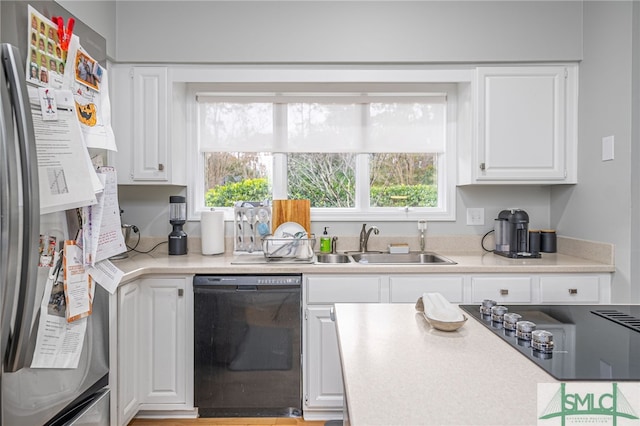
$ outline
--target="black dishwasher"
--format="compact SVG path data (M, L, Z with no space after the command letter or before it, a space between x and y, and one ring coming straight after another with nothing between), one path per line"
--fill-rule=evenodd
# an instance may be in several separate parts
M277 275L196 275L193 282L194 298L195 358L194 401L201 417L284 417L301 416L301 286L302 276L298 274L281 274Z

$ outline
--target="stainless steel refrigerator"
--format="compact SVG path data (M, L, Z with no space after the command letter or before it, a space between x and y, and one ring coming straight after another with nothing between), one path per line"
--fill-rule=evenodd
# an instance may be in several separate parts
M0 1L0 34L2 61L0 76L0 344L0 426L75 425L109 425L108 348L108 293L98 285L94 296L93 313L89 318L79 365L74 369L29 369L35 346L39 311L48 269L38 268L40 227L58 226L67 229L64 212L40 216L36 147L24 71L27 40L28 5L30 4L46 17L63 16L66 22L71 15L55 2ZM95 59L104 63L106 56L106 41L79 21L74 32L80 36L81 43Z

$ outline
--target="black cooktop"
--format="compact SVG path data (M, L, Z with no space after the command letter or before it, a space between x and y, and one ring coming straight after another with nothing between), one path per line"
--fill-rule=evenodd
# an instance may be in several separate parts
M536 324L536 330L547 330L553 334L554 349L548 354L533 349L529 341L518 338L515 333L503 327L503 323L492 321L491 317L481 314L479 305L459 305L465 312L555 378L559 380L577 380L636 381L640 380L640 305L502 305L508 308L508 312L516 313L522 316L521 320L531 321ZM492 344L500 344L497 340Z

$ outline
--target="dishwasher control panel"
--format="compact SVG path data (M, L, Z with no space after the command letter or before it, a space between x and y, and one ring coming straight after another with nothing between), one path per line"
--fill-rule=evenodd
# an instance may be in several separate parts
M194 278L194 286L206 286L229 285L275 285L300 286L302 282L302 276L299 274L280 274L274 275L262 274L260 275L196 275Z

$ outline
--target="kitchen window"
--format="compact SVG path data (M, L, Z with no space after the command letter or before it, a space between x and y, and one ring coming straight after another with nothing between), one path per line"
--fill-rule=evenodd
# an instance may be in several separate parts
M193 134L198 146L190 152L196 166L191 179L196 210L212 208L230 209L236 201L307 198L311 200L312 214L315 220L413 220L420 218L447 220L453 218L455 163L455 119L456 92L454 85L386 84L366 87L362 85L334 84L329 87L309 84L288 86L280 84L281 91L267 91L266 87L249 86L251 91L244 90L242 85L219 87L193 87L189 95L193 101Z

